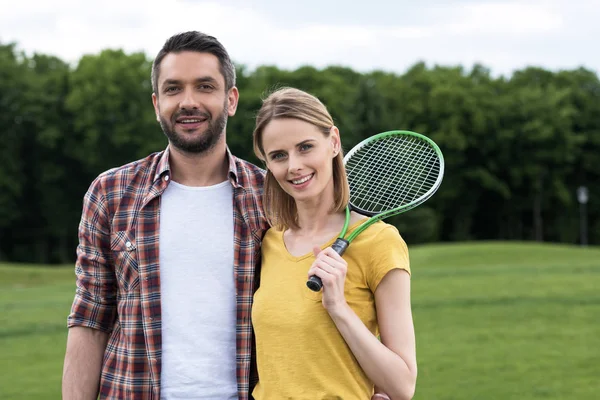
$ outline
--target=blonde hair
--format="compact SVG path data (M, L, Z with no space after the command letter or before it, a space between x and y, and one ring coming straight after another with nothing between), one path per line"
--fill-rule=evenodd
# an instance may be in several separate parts
M256 124L253 134L253 142L254 152L257 157L266 163L266 158L262 141L263 131L270 121L277 119L292 118L309 123L316 127L328 138L331 134L331 129L334 125L333 119L324 105L319 99L308 93L298 89L284 87L273 92L264 100L256 118ZM281 230L291 228L298 229L297 210L294 199L281 188L271 172L267 169L264 187L263 201L266 217L271 225ZM346 172L343 161L343 154L342 149L332 160L334 188L334 202L331 212L339 212L344 210L349 200L349 186L347 181Z

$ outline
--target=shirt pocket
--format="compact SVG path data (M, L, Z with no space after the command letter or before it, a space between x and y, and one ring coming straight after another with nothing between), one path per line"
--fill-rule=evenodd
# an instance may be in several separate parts
M133 233L128 231L119 231L111 233L111 252L116 276L118 280L120 290L124 292L129 292L135 289L139 286L139 275L137 255L137 249Z
M310 289L305 285L304 284L303 290L302 288L304 297L315 302L322 302L323 294L323 289L322 289L317 292L314 291Z

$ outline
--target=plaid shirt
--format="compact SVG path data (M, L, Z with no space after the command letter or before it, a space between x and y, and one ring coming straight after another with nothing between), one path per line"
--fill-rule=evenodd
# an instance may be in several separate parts
M68 320L68 327L80 326L111 333L104 356L99 390L101 399L160 399L161 349L161 310L159 262L159 215L161 195L170 182L169 148L146 158L103 173L93 182L85 196L80 226L76 268L77 285L75 298ZM260 261L260 241L268 226L262 212L261 198L264 171L231 155L228 149L229 167L229 179L233 187L234 233L234 273L236 289L237 315L236 329L238 394L240 400L248 400L251 388L256 382L253 334L250 318L253 294L257 286ZM198 227L199 232L207 232L206 227Z

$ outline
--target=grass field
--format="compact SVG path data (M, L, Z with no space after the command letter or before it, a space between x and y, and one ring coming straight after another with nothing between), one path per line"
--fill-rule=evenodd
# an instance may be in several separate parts
M501 243L479 243L417 246L410 248L413 273L413 308L417 337L419 369L416 400L547 399L598 399L600 391L600 248L581 249L577 247L545 244ZM66 335L65 323L74 291L73 266L57 268L0 265L0 399L59 399L62 367Z

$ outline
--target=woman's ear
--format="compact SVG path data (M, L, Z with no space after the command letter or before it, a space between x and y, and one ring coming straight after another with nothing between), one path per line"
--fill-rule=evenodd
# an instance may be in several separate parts
M333 147L333 156L335 157L340 152L341 148L341 142L339 130L336 126L332 126L330 129L330 135L331 143Z

